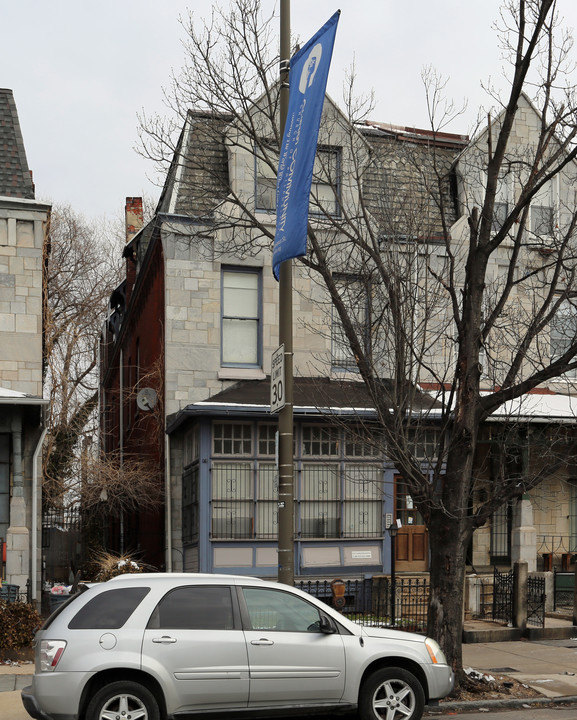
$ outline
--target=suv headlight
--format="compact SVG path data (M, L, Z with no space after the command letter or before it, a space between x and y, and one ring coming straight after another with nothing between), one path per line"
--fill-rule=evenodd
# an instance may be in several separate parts
M55 640L42 640L40 646L40 668L41 672L54 671L63 653L67 643L65 641Z
M434 640L430 638L425 638L425 645L429 654L432 663L437 664L446 664L446 659L443 652L440 647L438 643Z

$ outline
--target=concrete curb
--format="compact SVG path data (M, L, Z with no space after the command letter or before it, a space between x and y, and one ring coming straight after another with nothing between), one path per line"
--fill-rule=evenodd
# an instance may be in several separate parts
M5 674L0 676L0 693L5 692L17 691L28 685L30 685L32 676L24 674Z
M496 628L492 630L488 630L484 628L479 630L469 629L463 630L462 641L467 644L515 641L519 641L525 639L531 641L548 640L569 639L577 636L577 626L569 625L571 626L560 627L540 628L528 627L523 631L518 628Z
M439 703L438 705L425 705L425 712L440 715L451 713L457 710L466 710L468 711L479 710L483 708L491 709L502 708L517 708L536 705L536 706L570 704L577 704L577 695L571 696L561 696L553 698L520 698L482 701L460 701Z

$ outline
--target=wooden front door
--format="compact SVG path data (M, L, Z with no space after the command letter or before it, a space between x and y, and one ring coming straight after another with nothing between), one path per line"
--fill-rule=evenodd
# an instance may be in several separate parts
M395 479L395 519L401 520L402 525L396 538L395 556L396 562L396 570L400 572L419 572L428 570L428 534L419 511L415 508L407 487L399 475Z

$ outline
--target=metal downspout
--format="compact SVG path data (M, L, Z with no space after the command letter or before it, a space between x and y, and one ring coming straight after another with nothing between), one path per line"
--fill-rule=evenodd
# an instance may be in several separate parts
M31 552L31 598L34 602L37 598L37 573L38 551L38 503L41 491L39 493L38 466L39 458L48 429L44 427L36 447L33 455L32 472L32 518L31 527L32 531Z

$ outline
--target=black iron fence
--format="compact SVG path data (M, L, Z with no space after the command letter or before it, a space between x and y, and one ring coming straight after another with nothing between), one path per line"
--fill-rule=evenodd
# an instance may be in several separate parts
M343 615L360 624L382 627L395 627L423 633L426 631L429 590L429 582L427 578L396 578L394 591L389 577L375 577L362 580L352 580L340 581L344 587L335 587L335 581L302 581L295 584L296 587L322 600L329 605L338 609ZM394 604L392 600L391 592L394 592Z
M17 585L4 582L0 582L0 599L8 603L18 602L31 603L31 589L30 580L28 579L24 588Z
M475 617L479 619L492 619L493 613L493 588L494 578L489 576L485 577L481 576L476 578L476 584L478 595L477 611Z
M495 567L493 581L493 620L498 620L512 625L513 619L513 598L514 576L513 570L503 573Z
M527 624L540 627L545 627L545 603L546 599L545 586L545 577L529 576L527 583Z
M554 571L554 603L553 601L554 610L561 608L573 609L574 596L575 574L572 572L559 572L556 568Z

